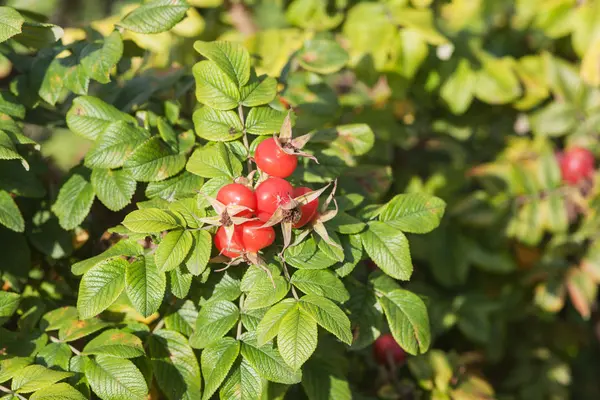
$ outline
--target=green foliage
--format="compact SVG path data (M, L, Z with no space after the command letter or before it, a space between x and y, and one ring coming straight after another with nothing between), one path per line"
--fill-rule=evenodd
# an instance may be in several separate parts
M597 172L569 184L561 160L565 150L582 146L598 157L600 32L597 28L600 2L487 0L271 1L151 0L142 2L109 2L112 15L86 1L47 18L34 2L10 1L0 9L0 237L3 257L0 267L0 388L7 399L327 399L376 398L475 399L599 398L594 388L598 347L593 332L600 279ZM282 208L273 245L231 260L220 254L214 243L217 226L239 225L241 216L213 201L220 189L233 181L254 189L268 177L256 163L258 145L273 136L299 163L288 180L294 187L325 188L315 217L302 228L292 228L294 203ZM407 359L392 365L372 353L389 334ZM54 26L55 21L78 21L78 28Z

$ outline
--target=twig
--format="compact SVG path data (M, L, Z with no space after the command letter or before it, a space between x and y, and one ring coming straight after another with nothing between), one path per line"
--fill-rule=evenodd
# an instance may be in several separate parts
M236 339L239 340L242 334L242 330L243 326L242 324L242 320L240 317L240 319L237 326L237 330ZM239 303L239 307L240 311L241 311L243 307L244 297L245 297L243 293L242 293L240 297Z
M291 282L291 278L285 262L282 262L282 263L284 274L285 277L290 284L293 297L297 300L299 300L299 297L295 289L295 288Z
M245 120L243 110L243 106L240 104L238 107L238 114L242 124L243 128L242 133L243 131L243 143L246 149L247 153L247 157L248 173L251 173L253 170L252 162L250 156L250 150L245 123Z
M232 23L236 29L238 31L244 35L249 36L255 33L257 30L256 24L254 22L251 14L241 2L234 2L229 9L229 13Z
M17 397L22 400L27 400L26 398L19 394L15 392L4 386L0 385L0 391L10 394Z
M67 343L73 353L78 356L82 354L81 353L78 349ZM66 343L53 336L49 336L50 340L55 343Z
M165 325L165 321L163 317L157 324L152 331L153 332L155 332L159 330Z

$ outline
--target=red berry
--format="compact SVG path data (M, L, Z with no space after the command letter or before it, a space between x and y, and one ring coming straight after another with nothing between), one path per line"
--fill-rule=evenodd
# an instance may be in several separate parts
M216 248L224 255L231 258L235 258L241 255L244 251L241 231L239 225L235 227L233 235L231 239L228 244L225 228L222 226L219 227L214 238L214 243Z
M245 210L240 212L235 216L244 217L249 217L256 209L256 197L253 191L244 185L235 183L224 185L219 191L216 199L224 205L238 205L247 207L252 210Z
M376 360L378 364L383 365L388 365L388 357L392 359L395 364L400 364L406 359L406 354L403 349L399 346L391 334L383 334L374 342L373 347L373 353Z
M295 228L299 228L305 225L312 220L316 213L319 205L319 201L318 198L309 203L300 207L301 212L301 216L299 220L292 226ZM298 187L294 189L292 194L294 198L298 197L312 191L312 189L305 187Z
M264 223L260 221L255 220L244 223L240 225L242 242L246 251L251 252L256 252L272 244L275 239L275 231L273 227L266 227L260 228Z
M292 197L293 199L293 188L291 184L283 179L275 177L271 177L264 181L255 190L257 205L257 217L264 222L268 221L279 205L289 202Z
M579 147L574 147L567 150L561 155L557 157L560 167L563 181L569 184L575 185L584 179L589 178L593 175L594 169L594 156L589 150Z
M291 175L297 167L297 156L285 153L277 144L274 138L270 138L261 142L257 147L255 153L255 161L258 167L268 175L281 178L285 178Z

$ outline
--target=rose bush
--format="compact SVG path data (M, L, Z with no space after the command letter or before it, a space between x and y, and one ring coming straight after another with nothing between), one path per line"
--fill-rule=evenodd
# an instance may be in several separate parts
M377 0L291 1L148 0L142 3L107 1L106 16L86 0L49 20L41 3L13 1L0 8L0 249L0 389L7 399L367 399L531 399L598 398L597 287L600 261L597 174L600 69L598 65L600 1Z

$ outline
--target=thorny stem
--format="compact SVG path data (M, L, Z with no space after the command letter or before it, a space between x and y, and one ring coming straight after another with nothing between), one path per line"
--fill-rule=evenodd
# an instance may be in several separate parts
M0 385L0 391L3 392L16 396L20 399L24 400L28 400L26 398L19 394L15 392L4 386Z
M74 354L78 356L81 355L81 352L77 349L71 345L68 345L71 350ZM55 337L51 336L49 336L50 340L55 343L62 343L64 342Z
M236 339L239 340L242 334L242 321L241 317L239 323L238 321L237 330ZM243 293L242 293L239 300L239 308L241 311L243 307L244 297L245 297Z
M290 282L291 289L293 296L296 300L299 300L299 297L296 291L294 286L291 283L291 278L285 262L282 262L283 269L285 278L286 278L288 282Z
M240 104L238 107L238 114L242 124L243 128L242 133L243 131L243 143L245 147L248 154L247 164L248 166L248 173L252 172L253 170L252 162L250 158L250 151L246 128L245 125L245 121L243 111L243 106Z

